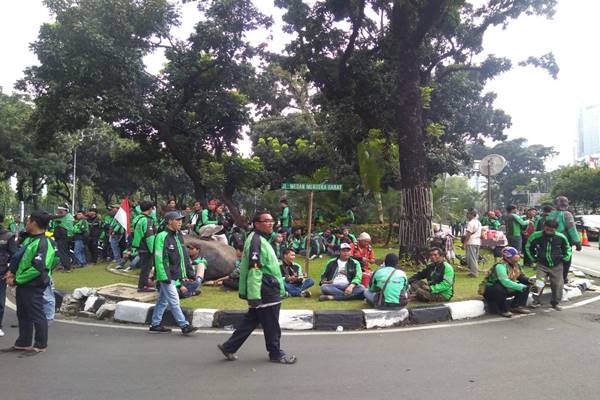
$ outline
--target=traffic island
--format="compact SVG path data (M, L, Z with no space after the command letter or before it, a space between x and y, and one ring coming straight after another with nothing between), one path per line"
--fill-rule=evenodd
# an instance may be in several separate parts
M280 314L281 329L293 331L317 330L322 331L376 329L478 318L485 314L485 303L481 300L467 300L406 309L391 310L362 309L334 310L283 309ZM131 300L116 301L99 295L103 289L78 288L70 295L64 296L61 312L65 314L119 322L149 325L155 304ZM202 308L192 309L183 307L183 310L187 320L194 326L200 328L218 328L231 330L239 326L247 310L223 310ZM581 297L586 290L595 290L592 280L580 278L573 281L564 288L563 299L567 301ZM166 326L176 326L170 310L166 310L162 322ZM541 297L542 303L550 297L549 288L546 288ZM532 295L528 301L532 302Z

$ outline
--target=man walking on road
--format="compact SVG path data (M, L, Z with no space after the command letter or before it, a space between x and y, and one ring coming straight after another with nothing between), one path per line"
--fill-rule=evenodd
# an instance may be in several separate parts
M239 294L241 298L248 301L249 309L240 325L229 339L218 347L229 361L233 361L238 358L235 354L259 324L262 325L266 345L270 361L283 364L294 364L297 356L287 355L280 348L281 331L279 323L279 317L282 298L285 294L285 287L278 260L269 240L273 231L274 219L269 212L264 211L256 214L253 220L255 232L249 235L245 243L240 268Z
M166 230L157 234L154 246L156 280L159 284L159 295L153 313L149 332L154 333L168 333L172 330L161 325L163 314L168 306L174 318L184 335L190 334L197 330L185 318L180 306L177 284L182 280L187 278L187 272L189 268L189 256L184 245L183 236L180 232L184 216L178 211L170 211L165 214Z
M566 237L569 243L569 248L575 245L577 251L582 251L582 246L572 213L568 211L569 201L567 197L563 196L558 196L555 200L555 210L549 213L545 220L553 220L557 222L557 231ZM571 258L563 263L563 279L565 284L568 283L568 275L571 264Z
M545 279L549 276L552 295L551 306L558 311L563 310L559 304L562 298L564 282L563 277L563 263L571 260L571 247L567 238L562 234L557 231L558 223L554 220L546 220L543 231L537 231L532 234L527 241L525 250L530 258L537 263L536 284L538 291L538 296L542 294L543 286ZM540 301L536 299L538 305Z
M469 277L477 277L479 267L478 263L479 257L479 251L481 243L481 236L482 226L478 219L476 210L470 209L467 213L467 219L468 221L464 241L467 263L469 270Z

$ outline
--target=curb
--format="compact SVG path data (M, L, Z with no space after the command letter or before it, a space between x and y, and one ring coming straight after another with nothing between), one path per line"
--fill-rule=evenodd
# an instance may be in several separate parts
M409 325L429 324L434 322L453 321L477 318L486 314L486 306L484 300L468 300L409 309L385 310L374 309L352 310L281 310L280 317L280 325L283 330L299 331L310 330L333 331L388 328ZM185 317L194 327L203 328L218 328L230 330L235 329L242 320L247 310L187 309L183 308ZM154 304L126 300L114 304L114 321L119 322L138 324L148 324L154 308ZM563 299L567 301L582 296L584 292L592 287L593 283L590 279L576 279L564 289ZM169 310L163 316L163 324L172 326L175 322ZM99 305L96 299L85 301L92 310L98 307L106 308L108 304ZM542 301L549 301L550 292L546 288L541 297ZM96 314L91 311L89 317L95 318ZM530 293L528 304L532 303L532 297ZM79 316L88 316L85 312Z

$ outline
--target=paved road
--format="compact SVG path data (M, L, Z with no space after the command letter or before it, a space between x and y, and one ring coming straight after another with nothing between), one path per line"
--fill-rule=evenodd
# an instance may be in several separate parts
M354 335L343 334L284 337L285 348L299 355L299 363L293 367L266 363L262 336L253 336L239 354L241 359L236 362L223 361L215 346L227 336L220 334L198 334L192 337L182 337L176 334L158 336L135 330L69 325L56 322L51 328L49 353L21 359L15 354L0 354L0 396L1 400L74 399L243 399L404 399L502 399L598 399L600 368L600 301L585 306L559 312L542 312L530 317L448 328ZM17 329L7 328L8 336L0 339L2 347L12 344ZM6 326L14 321L14 314L9 312Z
M584 272L596 277L600 277L600 251L598 248L598 242L591 242L591 246L587 247L583 247L581 252L577 252L573 247L573 265L580 268Z

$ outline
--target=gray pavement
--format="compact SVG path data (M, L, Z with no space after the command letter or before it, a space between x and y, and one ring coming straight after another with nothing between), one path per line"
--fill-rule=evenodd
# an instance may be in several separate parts
M586 273L596 277L600 277L600 251L598 247L598 242L591 242L589 247L583 247L581 252L577 252L573 247L573 258L572 265L577 267Z
M239 353L240 361L225 362L214 346L228 336L223 334L197 334L189 338L174 334L156 336L143 331L55 323L50 330L50 347L48 353L22 359L14 354L0 354L0 400L71 399L293 399L445 399L589 399L598 398L598 377L600 373L600 301L560 312L543 312L524 318L469 324L456 327L388 333L283 336L284 349L299 355L299 363L290 367L267 363L261 335L251 337ZM0 346L5 347L13 343L17 330L8 326L16 319L11 310L5 320L7 336L0 339Z

